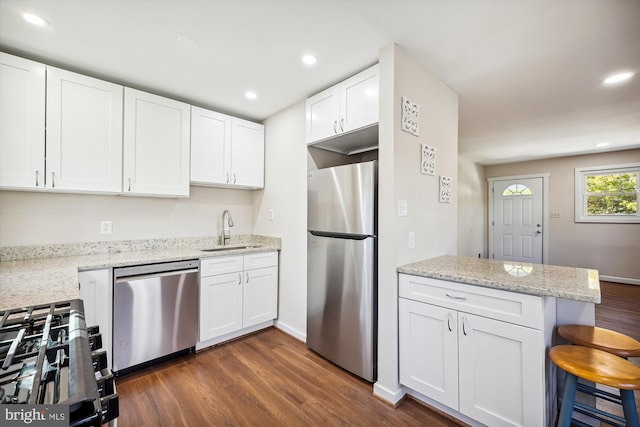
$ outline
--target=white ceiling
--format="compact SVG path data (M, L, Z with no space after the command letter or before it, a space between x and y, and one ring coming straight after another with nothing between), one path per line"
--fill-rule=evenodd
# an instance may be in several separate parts
M640 0L422 0L405 1L253 0L0 0L0 50L183 100L195 104L259 121L376 62L379 50L394 42L414 56L459 94L459 153L469 159L486 164L640 147ZM606 75L623 69L638 72L630 82L609 89L600 83ZM26 23L21 16L25 10L40 15L51 24L46 28L38 28ZM198 41L198 49L184 49L175 40L183 34ZM314 67L303 66L299 58L310 51L319 59ZM247 100L243 94L250 89L258 94L257 100ZM604 149L594 147L599 141L612 144Z

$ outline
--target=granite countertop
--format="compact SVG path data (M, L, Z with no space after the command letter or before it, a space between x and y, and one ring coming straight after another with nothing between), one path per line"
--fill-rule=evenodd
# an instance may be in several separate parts
M280 239L260 236L253 236L232 242L227 250L204 253L201 249L220 247L207 240L190 241L186 244L182 241L176 242L150 243L134 246L136 250L78 255L67 255L79 250L75 244L73 249L42 246L8 250L3 251L4 256L0 264L0 310L9 309L78 298L78 272L108 268L173 261L186 260L253 253L276 250L280 250ZM29 253L35 257L27 259L6 260L8 254L15 256L19 258L27 257ZM258 246L250 248L233 249L233 246L243 246L248 244ZM93 251L100 251L92 245ZM85 251L92 252L85 247Z
M601 297L598 271L594 269L577 268L542 264L532 264L509 261L482 259L468 257L448 256L439 257L397 267L397 272L414 275L516 292L539 296L548 296L592 303L600 303Z

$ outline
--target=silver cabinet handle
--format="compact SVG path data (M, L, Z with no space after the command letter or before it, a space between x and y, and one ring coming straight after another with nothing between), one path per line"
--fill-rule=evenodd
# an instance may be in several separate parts
M230 181L230 176L228 172L226 174L226 183L229 183Z
M467 320L466 316L463 316L462 321L462 325L463 333L466 337L468 335L466 330L466 326Z
M340 123L340 129L343 133L344 131L344 118L341 118Z
M447 323L449 331L451 332L453 331L453 327L452 325L453 321L453 317L450 311L448 314L448 316Z
M39 172L37 169L35 172L36 181L35 179L35 186L38 187L39 187Z
M128 178L128 192L132 191L131 190L131 178Z
M333 125L334 133L336 134L338 133L337 128L337 120L335 120Z
M246 275L246 279L245 284L249 283L249 274L247 271Z
M446 296L449 298L456 300L462 301L466 301L468 299L465 297L451 295L447 293L446 292Z
M52 172L52 188L55 188L55 172Z
M238 273L239 277L238 285L239 283L239 286L242 282L242 273Z
M237 174L233 173L233 183L236 184L236 175Z
M536 234L541 234L542 233L539 229L538 231L537 229Z

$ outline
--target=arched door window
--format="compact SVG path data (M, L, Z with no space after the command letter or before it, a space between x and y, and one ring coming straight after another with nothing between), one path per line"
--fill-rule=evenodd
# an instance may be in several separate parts
M527 185L521 184L511 184L503 191L502 196L513 196L532 195L533 193L531 189Z

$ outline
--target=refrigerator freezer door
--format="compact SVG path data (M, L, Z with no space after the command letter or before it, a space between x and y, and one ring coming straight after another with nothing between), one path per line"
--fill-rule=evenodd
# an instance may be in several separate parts
M346 234L375 235L376 177L376 161L328 168L309 172L308 179L308 230L327 231Z
M308 285L307 308L307 345L313 350L345 369L369 381L376 381L376 352L377 320L376 315L377 293L375 275L375 238L369 237L362 240L324 237L308 234Z

